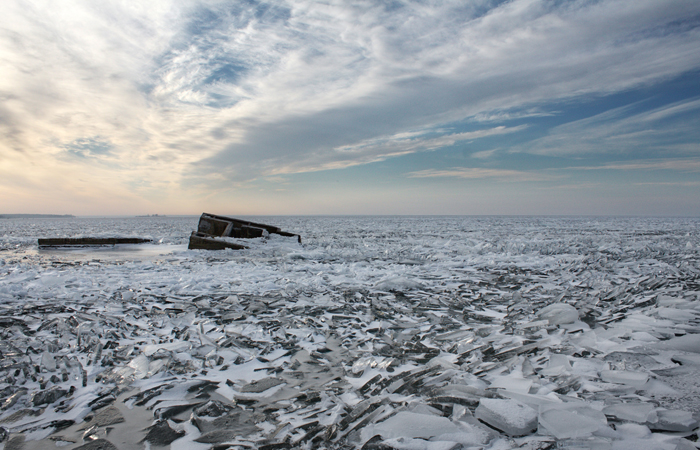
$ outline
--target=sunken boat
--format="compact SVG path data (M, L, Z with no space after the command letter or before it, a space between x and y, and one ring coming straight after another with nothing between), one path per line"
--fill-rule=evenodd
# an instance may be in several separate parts
M287 237L296 237L299 243L301 243L301 236L297 234L284 231L275 226L205 213L200 216L197 230L191 233L188 249L220 250L229 248L232 249L245 249L247 246L240 244L217 238L227 238L248 239L266 237L271 234L275 234Z

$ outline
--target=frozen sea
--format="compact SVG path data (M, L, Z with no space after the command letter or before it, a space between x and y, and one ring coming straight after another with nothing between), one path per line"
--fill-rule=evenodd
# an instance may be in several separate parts
M187 250L187 241L199 217L0 219L0 449L235 449L239 448L490 449L697 449L700 412L700 218L515 217L246 217L302 235L303 243L277 236L247 241L250 249L217 251ZM151 237L153 243L94 248L38 249L38 237Z

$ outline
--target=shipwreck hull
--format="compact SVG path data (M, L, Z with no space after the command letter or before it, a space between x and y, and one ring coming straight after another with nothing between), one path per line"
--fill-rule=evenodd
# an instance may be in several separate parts
M220 240L215 238L227 237L242 239L248 239L265 237L271 234L275 234L288 237L296 237L299 243L301 243L301 236L297 234L286 232L275 226L205 213L200 216L197 230L191 234L188 249L197 249L218 250L230 248L235 249L243 249L247 248L246 246Z
M249 248L243 245L228 242L216 239L209 235L195 231L193 231L190 237L188 249L220 250L229 249L235 249L239 250Z

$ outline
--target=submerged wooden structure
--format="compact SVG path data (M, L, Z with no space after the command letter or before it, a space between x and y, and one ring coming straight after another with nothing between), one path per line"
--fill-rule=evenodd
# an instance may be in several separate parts
M299 243L301 243L301 236L297 234L286 232L275 226L205 213L200 216L198 225L198 229L191 234L188 249L195 249L219 250L228 248L235 249L243 249L248 248L244 245L235 243L216 238L224 238L228 237L232 238L245 239L265 237L271 234L276 234L288 237L297 237Z
M84 237L80 238L42 238L38 239L38 247L59 247L82 246L113 246L119 244L138 244L152 242L152 239L136 238L110 238L88 237Z

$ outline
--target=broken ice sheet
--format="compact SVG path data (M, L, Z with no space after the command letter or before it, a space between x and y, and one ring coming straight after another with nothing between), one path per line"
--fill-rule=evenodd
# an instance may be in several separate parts
M511 398L538 411L543 406L590 399L602 407L618 433L608 426L577 438L567 438L567 445L582 448L619 448L625 441L635 443L638 450L680 432L654 428L653 414L661 403L668 410L697 410L697 388L688 369L697 353L685 353L697 334L697 319L684 311L694 309L700 297L693 284L697 276L696 249L700 247L696 220L509 218L284 218L281 225L310 237L292 252L269 242L241 253L225 252L217 255L183 251L158 260L67 260L45 254L4 252L0 269L1 388L4 419L27 409L47 408L47 414L78 419L117 402L114 389L138 387L140 397L129 401L134 408L152 407L148 414L168 415L182 406L217 398L237 405L254 416L260 431L236 437L236 446L254 448L263 437L271 445L292 443L300 448L338 448L363 442L357 436L390 421L392 414L409 413L450 421L461 430L428 438L397 436L383 440L397 445L500 448L511 441L471 416L481 398ZM680 367L640 386L600 381L601 371L632 371L641 373ZM158 241L175 242L186 238L193 224L174 218L170 225L152 228L152 222L142 222L144 229ZM187 434L169 444L176 449L210 447L193 441L203 434L189 421L171 425ZM82 390L34 408L30 395L54 387L68 391L72 384ZM236 391L256 380L275 378L286 382L261 393ZM653 405L646 422L636 422L645 411L613 409L620 404ZM691 427L683 414L667 414L666 427ZM558 310L554 323L574 320L573 307L583 322L553 324L536 313ZM668 342L656 355L638 350ZM84 220L104 229L105 223L124 228L124 223ZM555 438L532 433L525 437L553 443ZM569 382L580 379L584 386L575 390ZM25 424L40 419L25 413ZM229 437L223 434L206 437L214 441ZM23 230L9 230L0 236L10 236ZM480 429L493 438L481 440Z
M537 411L528 406L511 399L497 399L481 398L474 415L479 419L487 423L491 426L511 436L522 436L530 433L536 429L538 416Z
M268 377L260 380L253 381L243 386L239 390L239 392L244 393L262 393L279 385L284 384L284 380L277 378L272 377Z
M602 427L607 427L607 420L605 416L602 412L583 403L574 402L572 403L550 404L540 406L538 420L541 427L541 433L553 435L559 439L587 437Z
M529 393L530 389L533 384L533 380L519 377L500 376L494 378L489 387L497 389L503 389L509 391L526 394Z
M622 370L602 370L600 373L602 380L611 383L623 384L636 387L640 387L645 385L649 378L647 373Z
M563 374L565 372L572 372L572 367L566 355L556 354L552 354L549 358L547 365L547 367L539 371L540 375L550 376L554 376Z
M133 377L136 379L140 379L148 376L150 361L143 353L132 360L128 364L129 368L133 369Z
M41 360L41 364L47 371L52 372L56 370L56 362L54 356L49 352L43 352Z
M547 320L550 325L570 324L578 320L579 316L576 308L566 303L553 303L543 308L537 312L537 316L542 320Z
M657 421L652 424L651 427L656 430L687 432L694 430L698 427L698 421L694 418L692 413L688 411L676 410L659 409L656 411L657 415Z
M655 348L666 350L676 350L694 353L700 353L700 334L689 334L687 335L673 338L653 344L654 349Z
M386 439L399 437L424 438L430 438L440 434L460 431L459 427L446 418L430 415L420 414L404 411L398 413L385 421L375 425L371 432L379 434Z
M638 423L653 423L658 420L654 405L650 403L640 403L621 403L607 406L603 409L603 413L620 420L631 421Z

